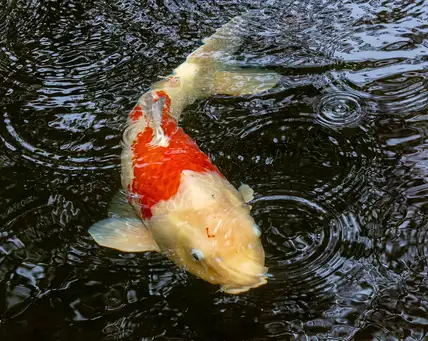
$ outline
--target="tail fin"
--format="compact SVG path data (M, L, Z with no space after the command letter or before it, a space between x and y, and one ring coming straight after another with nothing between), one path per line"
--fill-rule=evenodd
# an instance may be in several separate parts
M250 11L242 15L235 17L221 27L211 36L203 40L204 44L190 55L187 59L188 62L210 64L214 65L213 84L212 92L219 94L237 95L256 94L270 89L277 85L281 76L273 72L255 68L251 68L241 69L237 67L231 68L223 64L220 59L224 59L227 55L236 52L241 45L246 34L248 34L251 16L255 14Z
M245 20L245 14L233 18L223 26L217 29L215 33L209 37L203 39L203 45L189 55L188 59L192 60L209 57L214 58L218 55L232 54L237 50L242 43L248 24L248 20Z

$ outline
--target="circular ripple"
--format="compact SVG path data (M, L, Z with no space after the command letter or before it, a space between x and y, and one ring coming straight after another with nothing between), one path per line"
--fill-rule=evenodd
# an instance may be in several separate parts
M330 92L323 96L319 101L316 107L317 114L316 119L319 123L323 124L329 127L350 127L355 126L365 117L364 103L362 106L363 100L355 93L341 91L343 92Z
M301 197L281 194L277 195L262 196L254 201L254 216L264 232L263 237L269 271L272 277L269 281L275 286L280 284L282 289L286 288L289 294L304 294L324 292L338 286L340 282L353 276L359 269L358 259L369 254L372 247L371 241L360 234L361 228L357 219L352 212L337 213L330 208Z
M111 145L112 141L119 140L120 136L108 136L98 141L85 135L75 136L71 134L64 133L61 139L61 130L68 124L68 128L72 129L72 126L81 123L85 124L82 120L81 115L69 115L74 117L74 122L63 122L63 125L58 130L56 125L49 126L49 122L36 119L30 122L25 116L25 111L30 115L31 110L23 111L21 117L12 117L5 111L3 115L3 119L4 126L0 137L11 151L20 153L17 155L32 163L60 170L84 170L105 169L114 168L119 166L119 148L118 143ZM57 139L55 138L58 134L60 135Z
M112 46L105 34L90 34L97 28L94 24L88 33L84 22L91 17L87 13L83 19L76 12L76 8L71 5L62 7L57 11L42 3L33 3L30 9L18 2L9 15L10 24L4 31L6 44L2 47L0 62L0 72L4 75L2 88L5 92L0 101L0 106L3 117L3 124L0 128L0 137L17 158L22 157L29 162L60 170L104 169L118 166L118 153L117 146L120 140L118 129L114 130L116 119L102 113L103 102L92 87L97 79L107 84L112 77L109 73L111 69L119 65L124 56ZM11 23L15 17L21 24L14 28ZM110 101L108 91L103 94L105 101ZM46 22L56 22L45 31ZM101 138L92 133L99 131L104 133ZM36 22L29 25L32 20ZM35 41L41 42L35 45Z
M122 113L128 111L143 87L147 87L157 71L153 66L142 68L141 64L150 65L147 61L163 49L150 48L151 55L143 56L137 52L143 49L148 39L153 43L155 39L139 34L120 22L112 23L109 12L103 7L92 4L77 5L72 2L58 8L41 2L32 2L31 7L17 1L10 13L0 36L5 42L0 49L0 74L3 79L1 91L0 107L4 124L0 126L0 137L11 151L15 152L15 158L24 158L30 167L35 164L59 170L89 170L114 168L119 166L120 142L122 129L127 116ZM160 32L157 38L162 37Z

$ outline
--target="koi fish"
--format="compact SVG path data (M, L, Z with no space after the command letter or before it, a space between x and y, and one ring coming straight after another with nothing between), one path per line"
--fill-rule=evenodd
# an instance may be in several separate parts
M121 173L122 185L127 194L127 200L122 200L119 193L115 196L109 209L111 216L90 226L89 233L99 245L127 252L140 252L153 251L163 253L178 266L211 283L220 285L222 291L232 294L240 293L267 283L264 250L260 240L261 232L250 214L249 201L253 199L253 190L245 184L237 190L231 185L220 171L198 147L196 143L178 126L178 120L185 107L198 99L219 93L233 95L254 94L273 88L280 78L277 74L261 70L228 69L220 62L219 58L238 49L243 40L238 31L245 25L243 17L235 17L211 36L166 78L156 83L142 95L128 117L128 124L123 137L123 149L121 159Z

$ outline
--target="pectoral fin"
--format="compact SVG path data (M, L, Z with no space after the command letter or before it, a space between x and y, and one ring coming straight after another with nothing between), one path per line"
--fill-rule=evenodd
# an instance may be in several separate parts
M218 94L236 95L255 94L271 89L277 84L280 79L280 75L276 73L263 70L245 69L234 71L218 71L215 73L214 86L214 92Z
M94 239L99 245L116 249L126 252L160 251L150 232L140 219L127 217L121 218L114 217L102 220L92 225L88 231Z
M254 190L249 186L245 184L241 183L241 184L238 190L246 203L247 203L253 200L254 198Z
M109 216L120 218L132 218L137 219L138 217L132 206L129 203L127 199L126 193L122 192L124 191L119 190L113 197L108 208Z
M250 290L250 287L236 288L230 288L226 286L221 286L220 289L220 291L225 292L223 293L234 295L246 292Z

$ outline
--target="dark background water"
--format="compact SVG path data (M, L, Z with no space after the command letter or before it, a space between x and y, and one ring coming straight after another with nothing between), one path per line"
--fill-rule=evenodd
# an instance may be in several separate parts
M0 340L13 340L428 340L428 2L404 0L386 1L246 1L102 0L88 1L0 0L0 142ZM263 230L262 238L272 279L266 285L239 296L223 295L217 288L179 269L159 254L128 254L97 246L87 233L90 224L105 217L108 203L120 185L120 141L127 115L139 96L161 75L166 75L218 27L247 9L261 10L252 17L243 47L227 60L233 65L265 67L283 75L280 86L266 94L240 97L216 96L196 102L184 113L181 124L235 186L244 181L256 190L252 213Z

